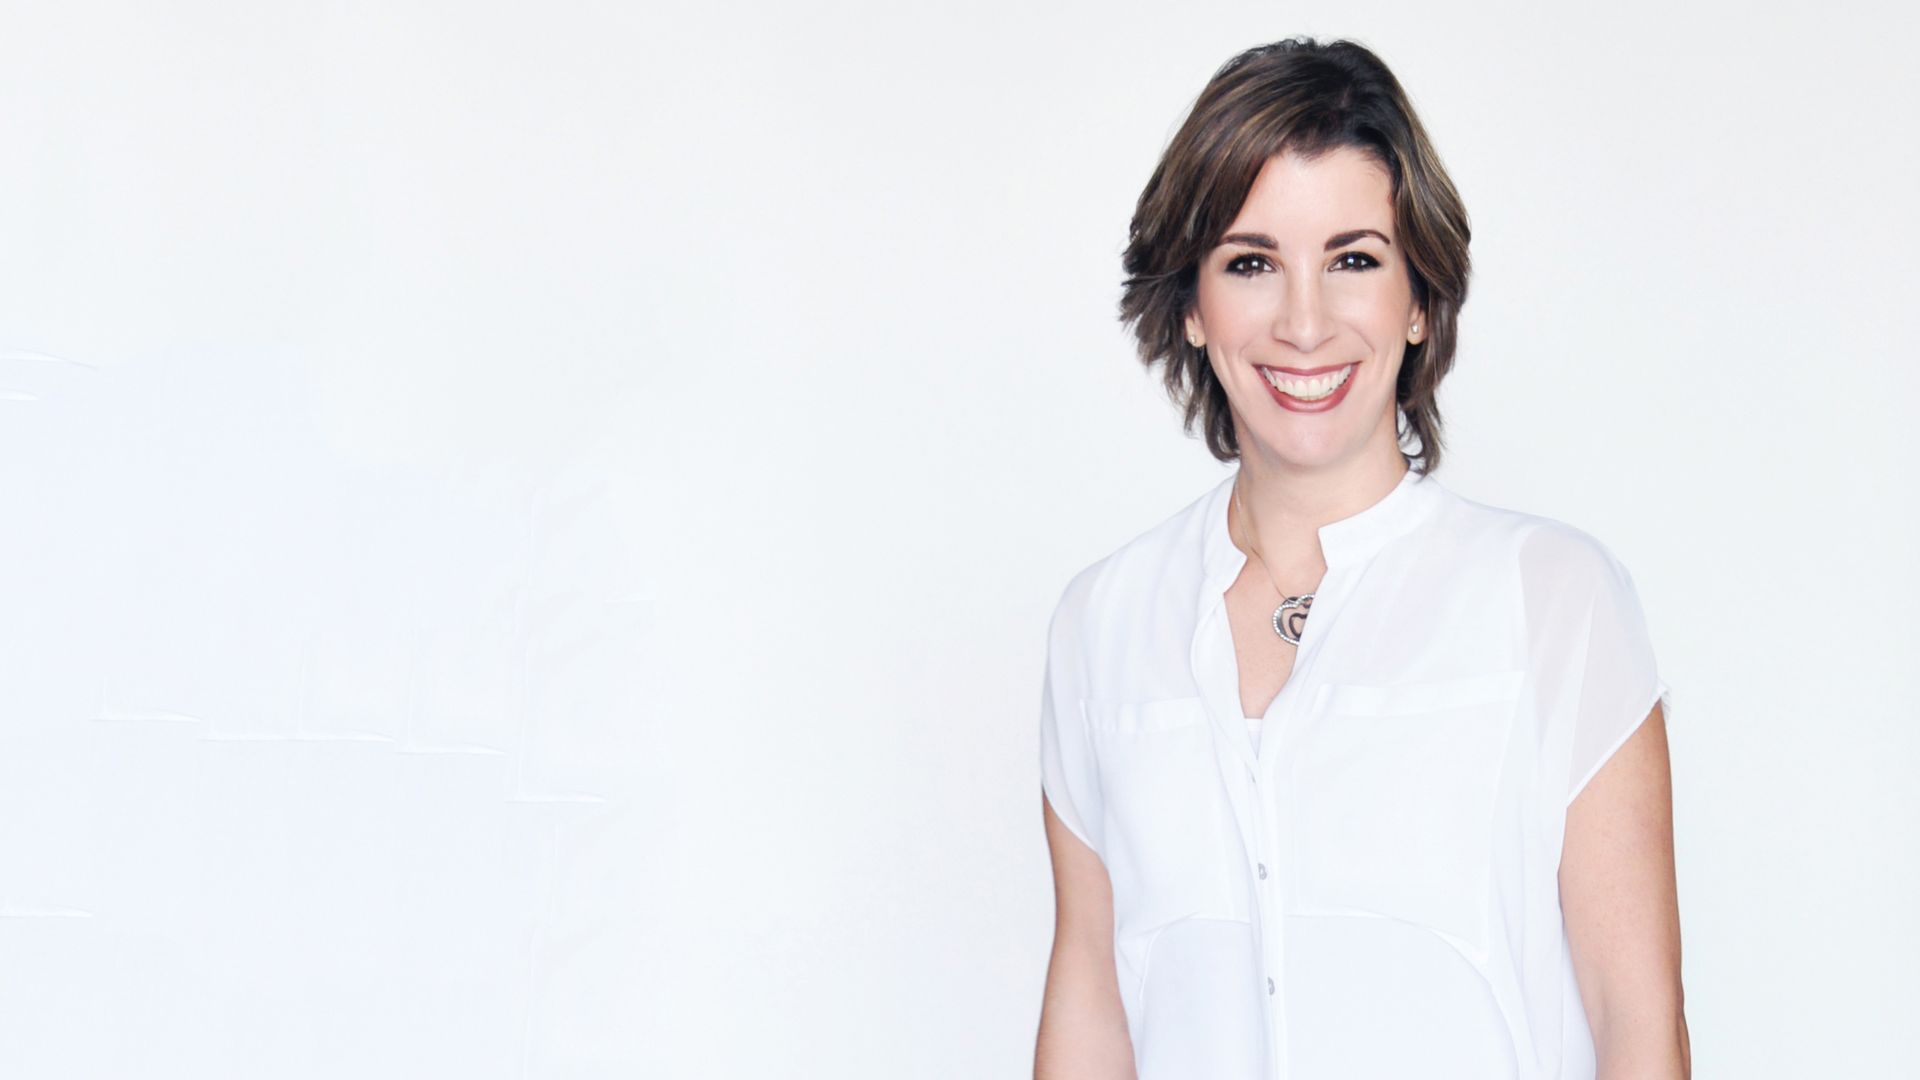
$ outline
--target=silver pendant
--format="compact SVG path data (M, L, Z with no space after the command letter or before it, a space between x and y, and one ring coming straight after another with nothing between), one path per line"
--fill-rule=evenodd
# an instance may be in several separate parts
M1272 621L1275 632L1284 640L1297 646L1300 642L1304 626L1314 595L1313 593L1298 597L1286 597L1278 608L1274 610Z

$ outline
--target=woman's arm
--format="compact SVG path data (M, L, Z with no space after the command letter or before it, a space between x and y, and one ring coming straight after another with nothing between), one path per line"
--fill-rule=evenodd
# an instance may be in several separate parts
M1680 936L1674 864L1670 764L1663 715L1657 702L1646 719L1581 791L1567 811L1565 842L1559 874L1560 896L1575 973L1594 1038L1600 1080L1689 1080L1691 1073L1690 1049L1683 1005Z
M1056 928L1044 992L1035 1059L1035 1080L1134 1080L1136 1075L1124 1010L1119 994L1113 947L1113 917L1110 881L1100 857L1062 823L1043 794L1043 815L1051 856L1056 892Z

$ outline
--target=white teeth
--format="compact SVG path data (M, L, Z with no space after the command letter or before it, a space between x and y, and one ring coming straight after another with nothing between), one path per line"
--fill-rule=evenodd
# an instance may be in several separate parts
M1310 401L1327 397L1341 386L1351 375L1355 365L1350 364L1340 370L1316 377L1303 379L1285 376L1270 369L1261 369L1275 389L1292 397Z

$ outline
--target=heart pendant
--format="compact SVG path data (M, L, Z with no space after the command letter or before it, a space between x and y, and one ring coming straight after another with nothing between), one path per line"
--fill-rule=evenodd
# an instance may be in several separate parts
M1272 620L1275 631L1284 640L1295 645L1299 644L1313 598L1313 593L1300 597L1286 597L1273 614Z

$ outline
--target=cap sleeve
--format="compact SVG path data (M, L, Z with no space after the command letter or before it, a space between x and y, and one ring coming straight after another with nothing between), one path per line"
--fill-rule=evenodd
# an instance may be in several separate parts
M1567 806L1641 725L1658 701L1665 721L1672 719L1671 689L1660 675L1641 603L1631 574L1596 538L1556 521L1533 531L1523 542L1520 561L1527 612L1531 671L1537 703L1547 729L1543 744L1552 749L1552 775L1563 787Z
M1101 816L1099 780L1081 708L1085 685L1084 637L1081 633L1085 591L1091 567L1068 584L1049 622L1047 652L1040 707L1040 760L1043 794L1062 823L1087 846L1100 854L1099 827Z

